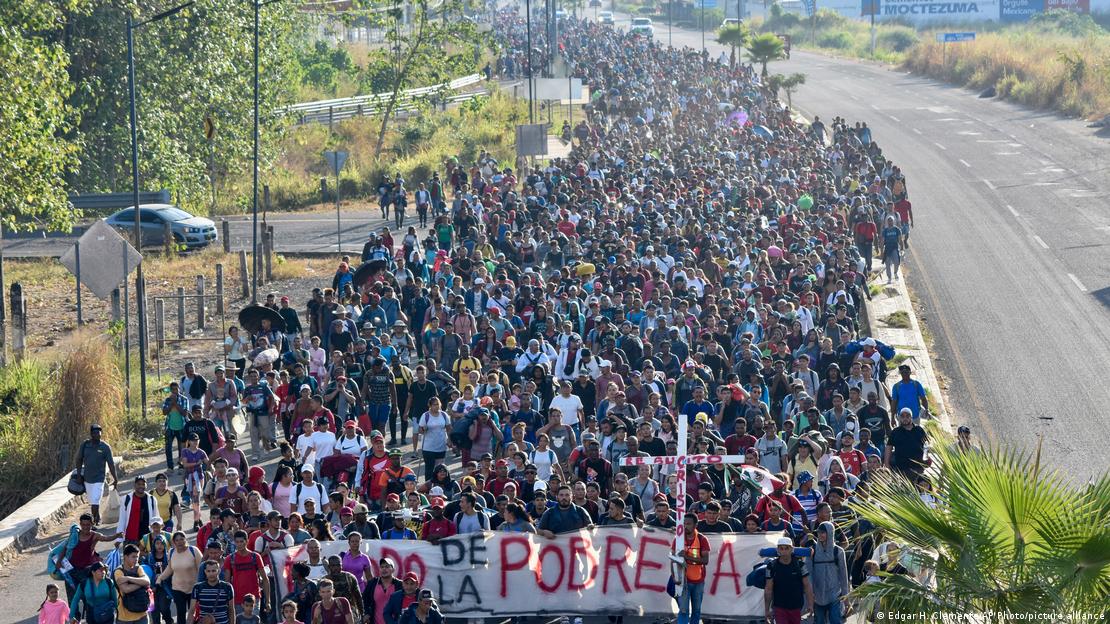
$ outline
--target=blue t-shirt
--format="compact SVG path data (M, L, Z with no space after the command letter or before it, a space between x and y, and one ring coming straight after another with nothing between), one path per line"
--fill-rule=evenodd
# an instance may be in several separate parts
M712 423L716 410L713 404L707 401L703 401L699 403L691 399L683 406L682 413L687 416L688 424L693 424L696 416L700 411L706 413Z
M902 234L900 228L893 226L887 227L882 230L882 237L884 242L884 246L888 248L896 248L898 245Z
M895 403L895 414L899 413L903 408L907 408L911 411L914 422L920 418L921 398L927 396L921 383L912 379L908 382L900 381L894 384L891 393Z

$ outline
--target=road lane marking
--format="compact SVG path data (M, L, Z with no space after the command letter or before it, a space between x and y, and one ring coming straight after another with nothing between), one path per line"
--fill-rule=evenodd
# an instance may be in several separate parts
M900 123L900 119L892 115L888 115L889 118L895 122L896 122Z
M1010 205L1006 205L1006 207L1011 213L1014 217L1020 217L1019 213Z
M948 149L946 147L939 143L935 142L934 143L939 149L947 151L946 150Z
M1045 241L1042 238L1035 234L1033 234L1033 239L1043 248L1047 250L1049 247Z
M1008 141L1004 139L997 140L995 139L979 139L975 141L978 143L1007 143Z
M914 132L919 135L923 134L922 133L919 129L915 128L913 128L913 132Z
M991 190L995 190L996 186L989 180L985 179L983 179L983 181Z
M874 104L871 104L870 107L874 110L880 110L878 106Z
M1080 291L1085 293L1089 291L1088 290L1079 279L1078 277L1071 273L1068 273L1068 276L1070 279L1077 287Z
M971 168L971 166L967 161L963 159L959 159L959 162L968 168Z

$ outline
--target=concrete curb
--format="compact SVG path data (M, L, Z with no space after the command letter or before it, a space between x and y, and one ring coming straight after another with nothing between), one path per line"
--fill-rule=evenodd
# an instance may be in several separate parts
M868 333L876 339L894 347L899 355L905 356L904 362L912 366L914 376L926 389L937 408L935 418L944 429L952 431L951 420L930 354L909 294L903 270L900 269L895 280L888 285L880 274L875 274L879 278L868 281L868 286L875 284L882 286L882 291L866 303ZM906 312L909 328L892 327L883 320L898 311Z
M32 544L41 530L62 520L86 500L84 496L72 496L67 488L70 475L67 473L45 491L0 521L0 564L5 564L25 548Z

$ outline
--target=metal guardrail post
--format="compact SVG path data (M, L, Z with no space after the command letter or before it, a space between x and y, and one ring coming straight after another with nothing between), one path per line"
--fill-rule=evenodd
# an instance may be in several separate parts
M10 288L10 307L12 322L12 350L16 361L23 361L26 345L25 341L27 325L26 304L23 288L20 282L14 282Z
M272 270L273 260L273 227L270 226L265 229L263 238L265 254L264 259L266 282L269 283L273 281L273 274Z
M111 313L110 320L112 323L119 322L122 317L120 290L117 288L111 292L110 299L110 305Z
M231 253L230 226L228 219L223 219L221 223L224 253Z

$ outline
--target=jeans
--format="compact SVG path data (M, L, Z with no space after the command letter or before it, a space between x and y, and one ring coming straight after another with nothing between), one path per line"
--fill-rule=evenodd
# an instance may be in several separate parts
M679 596L678 604L679 612L677 620L678 624L700 624L701 618L701 611L705 587L705 583L691 583L687 582L682 585L682 592Z
M276 425L275 420L271 414L252 414L248 412L251 447L252 453L255 458L260 458L265 443L276 444Z
M828 605L814 605L814 624L841 624L843 620L842 615L842 602L837 600Z
M367 415L370 420L371 424L379 433L383 433L386 429L387 424L392 407L389 403L383 404L377 404L371 403L367 405Z
M436 452L422 451L425 469L425 480L430 481L434 475L434 470L437 464L441 463L441 460L446 457L446 452Z
M187 621L186 618L191 597L190 593L173 590L173 598L176 611L176 622L183 623Z
M176 440L178 452L178 456L180 459L183 442L183 430L172 430L167 427L164 433L165 440L164 447L167 469L169 471L173 471L175 467L173 460L173 449L174 443Z

